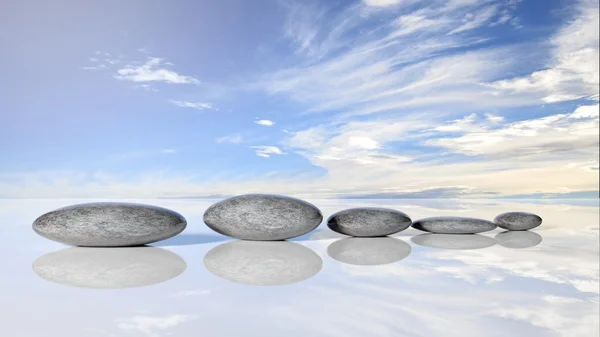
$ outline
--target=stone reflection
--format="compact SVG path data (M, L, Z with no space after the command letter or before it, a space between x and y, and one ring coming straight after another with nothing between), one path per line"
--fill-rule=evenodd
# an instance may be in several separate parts
M533 247L539 245L543 240L541 235L535 232L527 231L505 231L497 234L495 238L499 245L507 248L516 249L520 249Z
M427 247L445 249L466 250L481 249L490 247L496 245L496 240L487 236L476 234L444 234L428 233L415 236L411 238L412 242L418 245Z
M204 258L204 265L210 272L219 277L241 284L260 286L286 285L303 281L317 274L322 269L322 259L313 251L300 244L286 241L243 241L239 240L221 244L208 251Z
M88 247L74 247L46 254L38 258L33 264L33 269L36 274L46 280L70 286L79 287L105 289L126 288L146 286L163 282L175 278L184 272L187 266L185 260L177 254L161 248L147 247L96 248Z
M411 253L411 246L402 240L390 237L380 237L366 238L352 237L335 241L328 246L327 252L330 257L340 262L348 264L365 266L390 264L401 260L405 258Z

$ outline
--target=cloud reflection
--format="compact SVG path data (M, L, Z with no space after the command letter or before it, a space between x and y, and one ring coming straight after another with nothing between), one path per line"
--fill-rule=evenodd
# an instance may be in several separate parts
M111 248L73 247L42 255L33 264L33 269L36 274L46 280L70 286L78 287L107 289L139 287L156 284L175 278L184 272L187 266L185 260L177 254L164 249L152 247L129 247Z
M239 240L221 244L208 251L204 258L204 264L209 271L215 275L234 282L249 285L263 286L282 285L300 282L316 275L322 269L322 259L310 249L296 243L284 241L263 242L259 241L245 241Z
M330 257L340 262L353 265L383 265L393 263L401 260L407 257L411 252L411 247L402 240L390 237L384 237L364 238L352 237L335 241L327 247L327 252Z
M467 250L487 248L495 245L497 241L492 238L483 235L475 234L447 234L427 233L412 237L411 241L418 245L434 248L446 249Z

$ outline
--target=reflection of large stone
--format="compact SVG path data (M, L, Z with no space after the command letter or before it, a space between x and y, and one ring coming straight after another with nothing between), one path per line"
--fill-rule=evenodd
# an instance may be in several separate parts
M463 250L478 249L490 247L496 245L496 240L486 236L475 234L442 234L428 233L418 235L411 238L412 242L418 245L435 248L448 249L456 249Z
M241 284L265 286L290 284L305 280L317 274L322 269L322 259L310 249L296 243L284 241L271 241L267 242L253 241L232 241L217 246L208 251L204 258L204 264L210 272L222 278Z
M36 274L46 280L77 287L100 288L125 288L145 286L160 283L176 277L185 271L187 266L185 261L178 255L168 250L152 247L93 248L73 247L46 254L37 259L33 264L33 269Z
M279 195L259 194L247 194L226 199L210 206L203 215L203 220L208 227L221 234L244 240L263 240L267 241L288 239L305 234L317 228L323 218L319 209L308 202L298 199Z
M533 247L536 246L542 242L542 236L537 233L528 231L503 231L505 232L498 233L495 238L499 245L508 248L517 248L517 249Z
M388 237L380 237L376 238L346 238L336 241L329 245L327 252L330 257L340 262L355 265L380 265L387 264L399 261L407 257L411 251L411 246L399 239Z
M421 230L433 233L446 234L474 234L492 230L496 228L496 224L486 220L474 218L462 217L432 217L428 218L420 219L412 223L412 227Z
M85 203L62 208L43 214L35 220L32 227L35 232L44 237L51 240L72 245L98 247L134 246L146 244L166 239L181 233L186 227L186 221L183 216L173 211L164 208L148 205L132 203L110 202L100 202L98 203Z
M493 221L500 227L507 230L514 231L522 231L532 229L540 226L542 222L542 218L536 214L524 212L509 212L498 215Z
M372 207L360 207L343 210L332 215L328 219L327 224L330 229L339 233L359 237L377 237L390 235L404 230L410 226L412 221L405 213L392 209Z

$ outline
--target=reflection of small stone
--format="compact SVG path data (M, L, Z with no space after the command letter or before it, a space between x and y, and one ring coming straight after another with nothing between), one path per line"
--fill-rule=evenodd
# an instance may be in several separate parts
M412 242L419 245L428 247L446 249L451 249L466 250L487 248L495 245L496 241L492 238L483 235L473 234L440 234L428 233L418 235L411 238Z
M536 214L524 212L507 212L509 213L504 213L497 216L493 221L500 227L512 231L522 231L532 229L540 226L542 222L542 218Z
M302 200L285 196L262 194L246 194L223 200L209 207L205 212L203 218L208 227L221 234L244 240L284 240L305 234L315 229L321 222L323 217L319 209L313 205Z
M33 270L39 276L49 281L77 287L100 288L124 288L145 286L163 282L176 277L185 271L187 266L185 261L178 255L168 250L152 247L93 248L72 247L43 255L33 263Z
M419 219L412 224L412 227L421 230L434 233L445 234L472 234L484 232L492 230L496 228L496 224L486 220L474 218L460 217L431 217L429 218Z
M33 222L33 230L40 235L51 240L72 245L82 246L101 247L134 246L142 245L170 238L182 232L186 227L186 220L182 215L164 208L148 205L131 203L109 202L101 202L97 203L85 203L62 208L43 214Z
M507 248L517 248L515 249L527 248L536 246L541 243L543 239L542 236L535 232L527 231L503 231L505 232L498 233L495 238L499 245L503 246Z
M371 207L362 207L358 208L347 209L336 213L330 216L327 222L328 227L335 232L352 236L363 237L374 237L390 235L406 229L411 225L411 219L404 213L391 209Z
M322 269L322 260L316 253L302 245L296 243L284 241L271 241L267 242L253 241L232 241L217 246L208 251L204 258L204 264L210 272L222 278L241 284L265 286L290 284L305 280L317 274Z
M411 252L411 247L402 240L390 237L364 238L353 238L337 240L328 246L327 252L330 257L340 262L355 265L383 265L399 261L407 257Z

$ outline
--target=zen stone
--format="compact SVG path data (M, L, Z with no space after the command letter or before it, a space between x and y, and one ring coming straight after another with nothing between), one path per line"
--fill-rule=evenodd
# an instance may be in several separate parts
M401 260L407 257L411 252L411 247L402 240L390 237L360 238L353 237L337 240L328 246L327 252L330 257L340 262L348 264L365 266L372 265L383 265L393 263Z
M70 286L79 287L109 289L138 287L156 284L172 279L183 273L188 265L179 255L164 249L152 247L126 247L114 248L72 247L43 255L33 263L33 269L36 274L46 280Z
M487 248L495 245L497 241L492 238L477 234L441 234L427 233L415 236L411 238L412 242L418 245L427 247L443 249L469 250Z
M496 226L493 222L481 219L462 217L432 217L428 218L420 219L414 222L412 226L413 228L429 232L443 234L472 234L484 232L492 230L496 228Z
M336 232L347 235L358 237L377 237L390 235L404 230L410 226L412 221L405 213L391 209L371 207L362 207L343 210L332 215L328 218L327 224L330 229Z
M286 241L272 241L268 242L252 241L233 241L213 247L204 257L204 264L209 271L219 277L241 284L260 286L284 285L303 281L317 274L322 269L322 259L313 251L300 244Z
M498 215L494 220L497 226L511 231L522 231L532 229L540 226L542 222L542 218L536 214L524 212L509 212Z
M323 219L320 209L311 204L299 199L284 196L264 194L246 194L223 200L209 207L205 212L203 218L207 226L220 234L244 240L261 240L265 241L289 239L305 234L317 228Z
M143 245L172 237L182 232L186 227L187 222L182 215L167 209L143 204L111 202L101 202L99 203L88 203L65 207L44 214L36 219L33 224L33 230L40 235L51 240L71 245L97 247L114 247Z
M520 249L524 248L528 248L536 246L542 242L542 236L537 233L528 231L505 231L497 234L495 238L500 245L507 248Z

